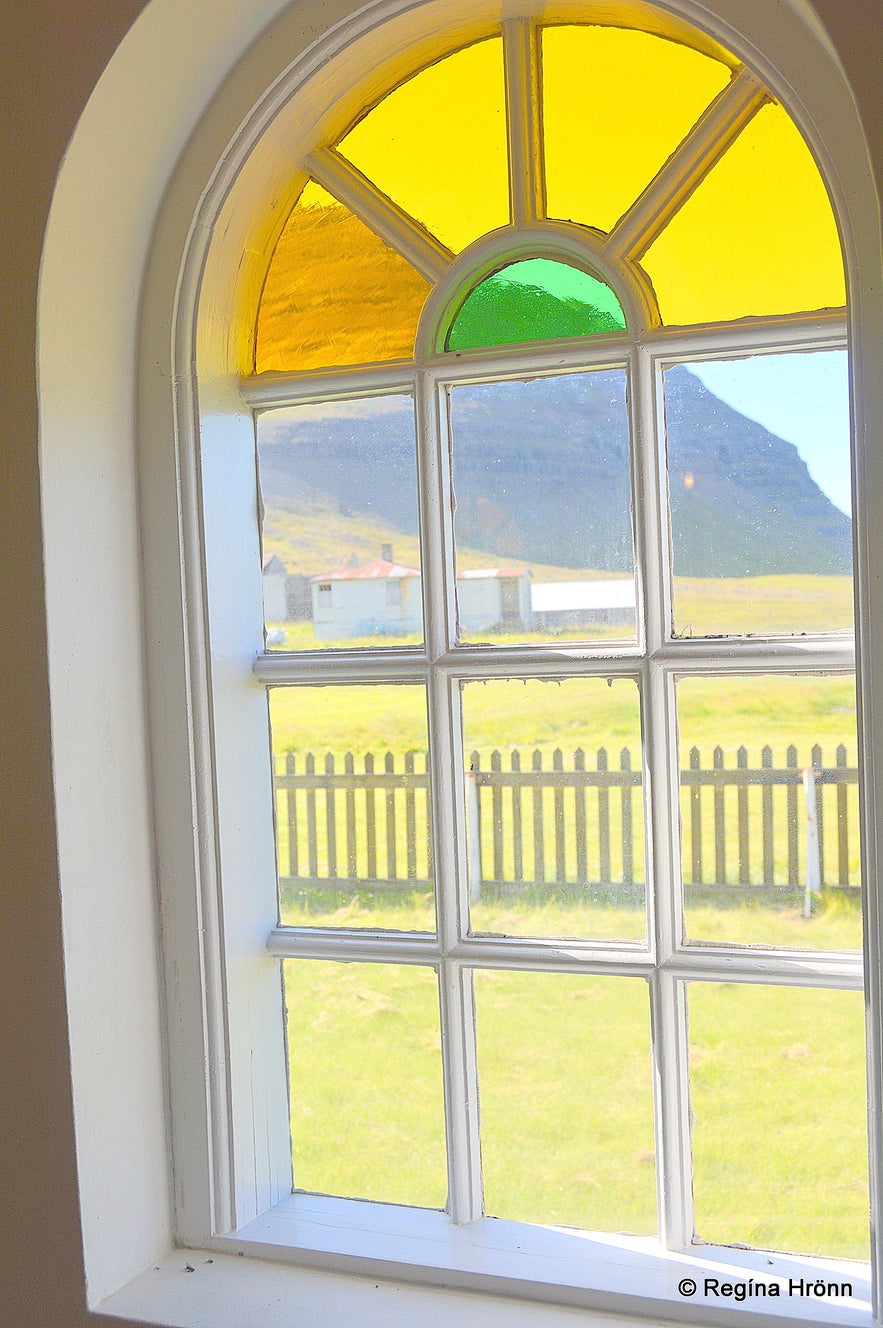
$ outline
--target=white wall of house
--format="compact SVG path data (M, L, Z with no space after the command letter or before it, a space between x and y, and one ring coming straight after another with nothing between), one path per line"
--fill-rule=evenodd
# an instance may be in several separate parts
M516 628L530 628L532 621L529 572L513 577L501 577L493 573L478 572L461 573L456 581L460 630L470 635L478 632L504 630L509 626Z
M421 582L417 576L315 580L311 586L314 630L317 640L348 639L376 635L402 636L422 632Z

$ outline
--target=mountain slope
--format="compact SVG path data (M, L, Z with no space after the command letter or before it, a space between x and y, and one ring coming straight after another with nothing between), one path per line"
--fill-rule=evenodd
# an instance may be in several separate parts
M628 430L625 373L615 370L517 382L458 387L451 391L452 457L457 542L497 558L567 568L627 572L632 564ZM722 403L689 371L677 367L666 374L666 408L675 570L679 575L735 577L779 573L847 574L851 566L851 522L818 488L794 447ZM260 450L263 501L279 530L297 525L298 511L319 506L326 516L323 564L338 545L343 558L354 517L413 538L417 529L412 403L401 397L266 415Z

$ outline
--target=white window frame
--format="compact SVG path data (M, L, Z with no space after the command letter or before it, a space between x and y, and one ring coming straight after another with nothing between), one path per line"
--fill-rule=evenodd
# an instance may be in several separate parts
M218 877L214 856L217 848L210 827L214 824L213 809L216 804L211 795L215 788L216 756L207 737L207 715L212 706L223 703L225 689L242 689L245 683L242 667L243 650L247 651L246 639L254 641L254 623L240 636L232 629L227 633L216 626L225 620L213 615L212 645L215 651L215 667L208 682L201 673L203 653L200 601L204 590L215 599L214 610L220 597L215 579L206 573L199 550L195 475L185 473L181 478L184 498L184 531L189 553L188 585L191 594L190 645L193 661L190 678L194 720L193 749L196 755L197 781L200 787L200 809L206 813L204 835L200 845L203 888L199 898L207 942L201 953L208 958L209 968L221 958L227 961L208 983L215 1013L213 1026L217 1034L212 1062L211 1104L214 1110L205 1118L213 1123L210 1131L196 1124L187 1132L176 1119L177 1148L176 1155L179 1174L187 1176L190 1165L186 1145L200 1139L204 1146L192 1171L199 1173L201 1198L183 1204L179 1210L179 1237L184 1239L192 1232L203 1244L212 1238L204 1233L225 1229L234 1205L225 1196L230 1188L225 1180L222 1159L231 1159L231 1173L242 1165L242 1154L237 1158L227 1139L225 1128L231 1121L234 1140L241 1130L235 1114L243 1107L235 1090L229 1090L231 1079L227 1070L227 1048L235 1039L228 1043L222 1015L227 995L237 987L242 967L262 967L255 962L258 951L252 947L255 929L230 906L226 895L223 914L212 884ZM229 393L229 385L213 385L202 382L198 405L210 415L220 404L231 426L231 436L235 436L235 463L239 466L238 444L244 441L242 426L244 418ZM181 408L179 418L182 439L189 438L188 414L196 405L188 396L186 368L191 362L186 353L191 347L189 333L182 331L179 322L178 363L182 368ZM180 1052L173 1053L173 1103L185 1099L190 1103L189 1112L200 1098L199 1090L179 1093ZM209 483L220 476L221 467L215 468L213 432L209 429L202 434L213 441L199 459ZM184 275L182 307L186 310L195 280L192 266ZM242 1199L238 1210L245 1213L250 1203L257 1209L264 1200L260 1193L253 1199ZM236 745L233 737L224 739L225 755ZM182 449L185 472L187 468L188 443ZM209 1170L213 1179L214 1190L204 1182ZM616 1299L618 1308L628 1308L628 1300ZM211 1152L213 1156L211 1167L204 1171L206 1159ZM240 864L244 870L249 864L243 852ZM240 579L237 590L250 580L247 576ZM247 1022L234 1013L232 1023ZM174 957L175 942L170 940L168 949ZM217 208L219 190L210 202ZM368 1259L367 1268L373 1256L363 1251L361 1256ZM251 730L251 723L246 723L242 731ZM233 1111L226 1110L232 1098ZM348 1267L358 1267L358 1258ZM223 814L224 808L220 798L218 804ZM228 862L224 869L228 874L231 869ZM251 697L260 697L256 688ZM243 1030L234 1027L236 1035ZM256 1016L254 1026L261 1022ZM166 915L175 911L173 906Z
M242 389L256 411L357 395L414 394L421 515L428 531L423 549L425 646L259 654L254 676L267 687L317 683L411 682L425 686L429 700L434 807L433 848L440 913L438 937L372 931L276 926L267 945L273 957L432 965L440 972L445 1099L448 1104L449 1219L475 1226L451 1235L439 1215L297 1193L281 1206L286 1222L317 1246L335 1224L345 1223L346 1236L338 1251L357 1253L351 1224L361 1220L398 1266L413 1222L423 1241L442 1249L441 1267L462 1277L466 1271L449 1252L450 1243L479 1249L488 1224L482 1220L472 968L628 975L650 982L656 1084L660 1245L683 1272L686 1261L701 1281L711 1267L730 1267L736 1280L762 1271L830 1278L846 1264L693 1244L687 1075L686 984L689 980L765 983L861 990L862 955L679 943L683 920L680 874L679 786L674 691L677 675L720 676L737 673L852 673L855 661L851 634L690 640L672 637L665 456L658 453L661 375L665 365L735 355L845 348L845 322L836 316L771 320L749 329L730 325L686 332L660 328L531 346L428 356L426 363L341 372L253 378ZM451 385L612 368L628 369L632 437L644 440L633 452L639 577L651 587L637 641L592 645L458 646L452 597L453 541L444 394ZM458 684L485 677L572 677L628 677L641 689L645 751L645 811L657 872L648 874L648 945L470 936ZM654 1242L586 1236L579 1241L562 1235L562 1250L576 1302L611 1307L625 1288L602 1269L605 1248L616 1245L634 1288L639 1251L644 1258ZM538 1264L553 1254L551 1233L516 1223L494 1222L494 1247L536 1249ZM852 1264L849 1273L858 1296L869 1295L868 1268ZM267 1240L276 1220L266 1216L248 1227L248 1239ZM444 317L454 302L441 287L427 317ZM519 1277L503 1256L496 1276ZM417 343L439 344L434 328ZM665 1256L656 1250L656 1271L666 1268ZM421 1277L433 1275L424 1262L417 1262Z

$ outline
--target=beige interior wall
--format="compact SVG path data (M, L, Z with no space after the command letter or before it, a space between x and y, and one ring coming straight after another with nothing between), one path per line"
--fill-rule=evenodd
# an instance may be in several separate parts
M0 191L3 243L0 247L2 439L0 443L0 647L3 662L0 695L0 1069L0 1320L5 1328L80 1328L91 1320L84 1307L62 967L62 942L54 827L38 477L35 360L35 322L40 249L54 183L66 144L93 84L145 0L29 0L0 8L0 41L7 56L3 70L4 187ZM880 77L883 0L815 0L815 7L833 39L856 94L874 156L877 179L883 189L883 82Z
M2 406L0 410L0 657L0 883L0 1187L0 1322L7 1328L77 1328L86 1322L72 1128L52 786L38 476L35 329L41 244L56 175L67 143L93 84L146 0L31 0L0 7L0 43L5 55L2 68L3 187L0 191L0 307Z

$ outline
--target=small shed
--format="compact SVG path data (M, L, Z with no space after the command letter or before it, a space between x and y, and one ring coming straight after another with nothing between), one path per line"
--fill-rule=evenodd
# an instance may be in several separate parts
M566 582L538 583L532 587L531 596L535 626L540 630L551 632L601 625L635 627L635 578L613 578Z
M460 630L471 635L481 631L490 633L529 630L533 625L531 597L531 571L524 567L466 570L457 574L457 593Z
M288 619L287 570L276 553L267 553L263 558L262 573L264 616L265 622L279 622Z
M407 635L422 632L422 614L420 573L418 569L395 563L390 555L368 564L359 564L352 555L339 570L311 578L312 610L314 633L318 640L348 639L374 635ZM392 550L385 548L384 553L392 554Z

